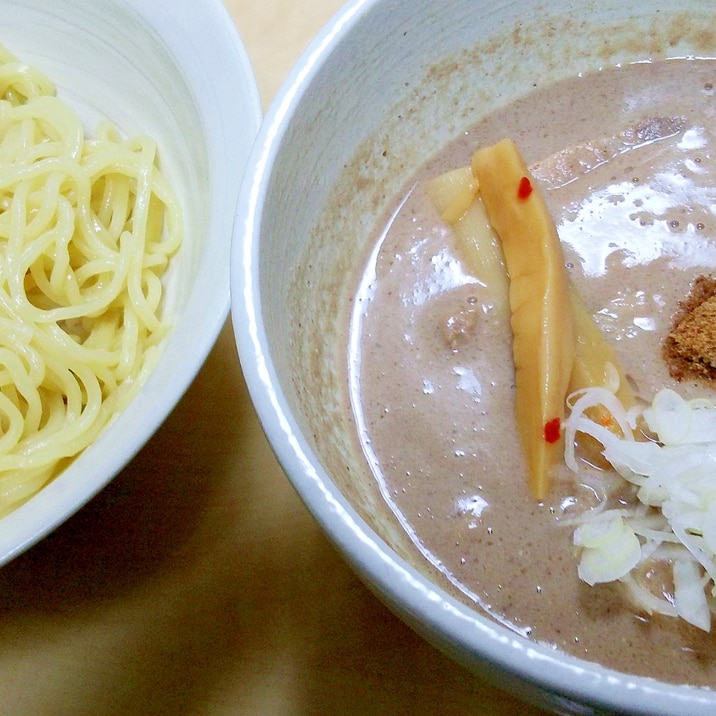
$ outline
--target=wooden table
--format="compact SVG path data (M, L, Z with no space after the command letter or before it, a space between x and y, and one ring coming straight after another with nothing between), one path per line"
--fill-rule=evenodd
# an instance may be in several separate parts
M198 715L239 714L277 716L316 714L535 714L539 713L479 681L417 637L368 592L336 553L302 505L274 459L254 414L239 367L228 322L207 362L183 400L145 449L102 493L52 535L0 571L0 715L9 716ZM294 3L283 0L226 0L254 63L264 101L267 105L297 56L341 3L337 0Z

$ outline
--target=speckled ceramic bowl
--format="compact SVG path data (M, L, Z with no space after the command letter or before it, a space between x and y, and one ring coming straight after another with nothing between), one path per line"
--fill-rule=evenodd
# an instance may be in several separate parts
M336 320L340 293L346 276L365 252L371 226L403 184L427 157L488 111L529 91L537 81L542 84L601 66L658 56L715 55L716 6L710 2L592 0L447 0L437 4L427 0L357 0L348 4L323 30L297 64L268 113L251 158L240 201L232 260L233 317L241 360L253 399L270 441L291 482L322 527L373 590L422 635L462 663L522 697L561 713L716 714L716 692L670 685L611 671L524 639L450 596L429 571L367 481L352 477L365 472L341 401L340 366L347 358L347 342Z
M229 308L229 258L232 226L244 165L261 120L261 106L254 75L241 40L221 0L96 0L88 3L75 0L0 0L0 43L20 59L42 70L56 85L59 93L79 112L91 134L99 118L107 118L128 134L144 132L156 138L162 167L176 190L185 211L185 241L173 264L166 289L166 309L173 317L173 327L159 364L135 400L104 434L65 471L32 499L0 521L0 564L6 562L56 527L98 491L133 457L172 409L199 370L226 319Z

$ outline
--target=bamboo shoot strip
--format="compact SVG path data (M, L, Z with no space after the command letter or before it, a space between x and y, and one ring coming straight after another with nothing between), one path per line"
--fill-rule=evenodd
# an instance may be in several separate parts
M479 191L479 185L471 167L460 167L437 176L427 183L427 193L440 216L452 229L460 255L470 273L489 290L491 305L507 314L509 283L500 240L491 224ZM625 409L631 407L636 401L623 369L612 346L597 326L577 290L569 281L569 301L573 324L575 353L567 393L604 385L613 390ZM605 407L598 406L590 410L592 418L619 434L619 421L613 420ZM535 190L535 184L526 173L517 184L517 198L527 199ZM545 424L545 439L559 438L559 420L552 419Z
M442 218L450 227L455 238L458 252L469 272L486 290L490 303L495 309L498 315L508 315L508 279L500 241L490 223L483 203L477 191L477 182L470 167L466 166L440 174L429 181L426 188L429 198Z
M549 492L552 467L564 453L560 427L564 416L567 392L571 375L575 350L575 333L569 293L569 282L558 235L541 193L537 190L521 155L513 141L505 139L492 146L479 149L473 156L472 167L491 224L500 238L508 275L516 391L515 399L517 424L528 462L530 487L537 499L544 499Z

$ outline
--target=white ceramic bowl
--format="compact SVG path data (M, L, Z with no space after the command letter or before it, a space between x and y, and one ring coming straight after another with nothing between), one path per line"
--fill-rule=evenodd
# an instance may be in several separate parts
M541 84L603 65L646 58L663 50L670 56L715 54L714 35L700 31L713 26L716 10L711 2L592 0L443 0L354 0L326 26L297 64L266 116L250 161L240 200L232 256L232 310L238 348L251 394L269 439L287 475L318 522L372 589L416 630L465 665L519 695L561 713L716 714L716 693L617 673L528 641L457 601L428 576L425 566L367 487L349 476L362 472L345 416L336 398L348 348L336 320L340 287L363 253L372 223L423 160L491 109Z
M261 106L255 79L244 46L221 0L96 0L87 3L76 0L0 0L0 42L20 59L41 69L56 85L59 93L81 114L91 132L101 116L110 119L127 134L145 132L157 139L161 164L185 209L185 240L171 270L166 296L166 307L174 317L174 325L158 366L131 405L72 466L25 504L0 521L0 564L9 560L57 526L99 490L133 457L173 408L202 365L228 315L230 243L235 207L245 163L261 120Z

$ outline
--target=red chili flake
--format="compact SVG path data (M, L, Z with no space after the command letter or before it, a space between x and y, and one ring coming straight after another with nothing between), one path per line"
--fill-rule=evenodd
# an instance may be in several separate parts
M545 423L544 430L544 438L548 443L553 444L559 440L561 431L561 421L559 417L555 417Z
M525 200L529 197L533 190L531 183L527 176L521 178L518 189L518 199Z

